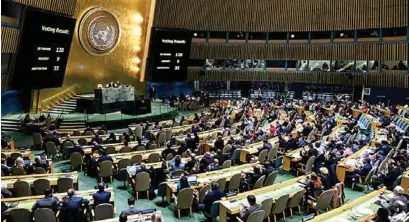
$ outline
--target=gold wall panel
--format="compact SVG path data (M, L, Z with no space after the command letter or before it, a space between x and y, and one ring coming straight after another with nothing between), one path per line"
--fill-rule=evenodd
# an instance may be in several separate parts
M408 25L408 0L276 0L272 1L262 0L158 0L156 6L154 25L156 27L169 28L178 28L196 30L219 31L246 31L261 32L284 31L344 30L363 29L386 27L403 27Z
M34 7L46 10L63 14L68 15L73 15L75 10L75 5L77 0L13 0L14 2ZM80 0L78 0L78 1L82 1Z
M8 27L2 26L1 29L1 52L4 53L16 53L19 41L20 30L17 28Z
M190 55L191 59L255 59L278 60L357 60L372 60L395 61L406 61L408 53L408 43L401 42L403 43L393 43L373 44L369 43L347 44L333 44L311 45L292 45L288 44L278 45L224 44L192 43L191 51Z
M140 82L140 71L145 42L145 38L147 31L147 25L149 21L149 15L151 4L151 0L117 0L113 1L101 0L77 0L74 16L77 20L76 30L74 34L63 85L63 89L68 88L76 84L78 84L82 93L93 92L94 88L99 84L106 84L110 82L119 80L123 84L131 85L135 87L135 93L139 95L144 94L146 85L145 83ZM78 30L81 18L86 12L95 7L102 7L108 10L115 15L120 24L121 30L121 39L115 50L113 50L110 54L101 56L94 56L85 51L81 45L78 36ZM62 90L60 87L56 89L51 89L41 90L41 100L45 99Z
M352 78L348 77L345 73L333 72L294 72L290 71L286 72L274 71L275 72L267 71L235 70L207 70L204 75L201 72L201 68L196 68L190 67L188 70L188 81L195 81L197 80L202 81L262 81L285 82L304 82L313 83L336 84L356 85L375 86L409 88L409 75L405 74L379 73L361 74L363 73L351 73Z

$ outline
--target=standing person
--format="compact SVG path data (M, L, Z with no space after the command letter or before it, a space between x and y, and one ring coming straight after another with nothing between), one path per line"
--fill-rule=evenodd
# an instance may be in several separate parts
M205 210L208 213L210 213L211 208L212 204L216 201L221 200L224 194L219 189L219 184L215 182L211 184L211 191L210 191L206 194L203 202Z
M155 87L154 89L153 85L151 85L148 90L148 93L151 101L155 100Z
M70 188L67 192L67 196L63 198L62 206L61 210L60 219L59 221L71 222L86 221L85 215L84 215L83 211L84 207L87 207L89 203L89 200L79 196L76 196L75 190Z

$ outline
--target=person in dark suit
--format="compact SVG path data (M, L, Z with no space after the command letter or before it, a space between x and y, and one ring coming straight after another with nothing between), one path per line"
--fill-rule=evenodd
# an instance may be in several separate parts
M100 158L99 156L98 161L100 163L107 160L113 162L113 159L109 156L106 154L105 150L101 149L99 151Z
M172 150L170 143L167 143L167 148L164 150L163 150L161 154L163 159L166 159L166 157L168 154L172 154L174 158L177 154L176 152L173 148Z
M121 211L121 216L122 214L126 215L130 215L139 214L140 212L140 210L136 208L135 207L135 198L131 197L129 198L128 199L128 208L125 209Z
M37 156L35 159L35 163L32 164L32 165L34 168L39 167L44 168L47 172L49 168L49 164L48 160L45 159L43 162L40 156Z
M261 204L256 203L256 197L253 195L248 195L247 198L249 205L248 207L243 207L243 210L241 210L240 215L240 217L244 220L242 221L246 221L249 215L254 212L260 210L264 209L263 208Z
M4 159L1 159L1 171L3 175L4 176L9 176L11 174L10 169L6 164L6 159L2 158Z
M103 183L99 183L98 186L98 191L91 196L93 196L94 204L94 208L100 204L106 203L110 203L111 193L104 190L105 188L105 184Z
M222 150L224 146L224 140L222 139L222 135L219 135L218 138L214 143L214 149L218 150L218 149Z
M224 193L219 190L219 184L215 182L211 184L211 191L208 192L205 196L204 200L203 200L205 211L208 213L210 213L211 207L214 202L220 200L224 195Z
M258 148L259 152L263 151L264 150L270 151L272 149L272 145L269 143L267 139L266 139L264 140L263 141L263 146L260 148Z
M63 198L61 211L63 212L63 215L68 215L70 214L75 215L82 212L83 206L84 204L85 206L89 204L89 200L82 197L78 196L75 195L75 190L73 189L69 189L67 192L67 196Z
M186 140L186 147L189 149L193 152L195 151L196 147L196 143L194 139L190 137L192 136L189 134L188 133Z
M49 188L44 191L44 193L45 197L37 200L35 204L32 207L32 212L33 212L38 209L45 208L47 208L53 210L55 214L58 210L60 205L58 198L54 197L52 188Z

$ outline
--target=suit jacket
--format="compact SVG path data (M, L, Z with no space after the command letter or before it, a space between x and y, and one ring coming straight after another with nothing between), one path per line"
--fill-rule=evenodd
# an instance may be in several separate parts
M210 213L211 207L214 202L219 200L223 197L224 193L218 190L217 190L215 191L211 191L208 193L206 195L203 202L205 204L205 208L206 212Z
M99 192L98 190L98 192L93 194L94 206L94 207L100 204L107 203L109 203L111 197L111 193L106 191Z
M47 208L53 210L55 213L58 209L59 205L59 201L57 198L53 197L45 197L47 198L42 198L37 200L35 204L34 204L32 208L32 212L33 212L38 209L45 208Z
M113 162L112 158L110 156L104 155L106 156L102 156L98 158L98 162L100 162L100 163L107 160Z
M81 198L83 197L78 196L68 197L68 196L64 198L62 205L62 209L65 210L76 210L80 211L82 209L82 205L84 204L88 204L89 200Z
M121 211L121 214L132 215L141 213L140 212L140 210L134 207L128 207L128 208Z
M241 217L243 220L247 220L248 216L252 213L259 210L262 210L263 208L261 204L256 203L256 204L251 205L243 210L241 213Z
M6 165L1 165L1 170L4 176L9 176L11 173L9 167L5 166Z

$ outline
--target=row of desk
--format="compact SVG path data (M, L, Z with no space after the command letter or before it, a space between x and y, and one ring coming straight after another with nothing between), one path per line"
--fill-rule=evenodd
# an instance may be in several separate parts
M74 187L78 188L78 172L72 172L68 173L60 173L40 174L25 175L17 176L2 176L1 181L2 185L8 189L12 189L15 182L19 180L28 182L31 185L33 185L34 181L38 179L46 179L50 181L50 185L52 186L56 186L59 178L71 178L73 179Z

